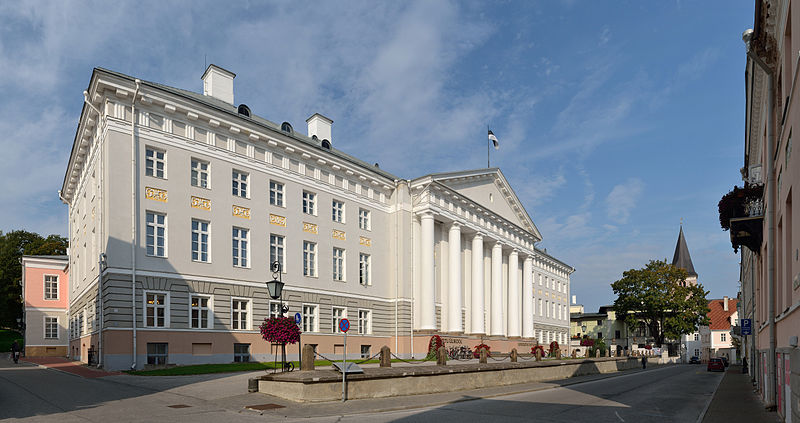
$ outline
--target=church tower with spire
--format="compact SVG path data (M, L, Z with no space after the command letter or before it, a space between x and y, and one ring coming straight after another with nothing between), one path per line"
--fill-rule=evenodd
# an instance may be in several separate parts
M698 275L695 271L681 225L680 230L672 262L672 265L686 270L688 274L686 281L687 284L692 285L696 285Z

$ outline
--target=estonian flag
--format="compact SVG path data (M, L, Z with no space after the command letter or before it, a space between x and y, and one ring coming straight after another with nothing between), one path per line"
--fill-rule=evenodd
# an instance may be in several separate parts
M499 150L499 144L498 140L491 130L488 130L488 139L492 141L495 149L498 150Z

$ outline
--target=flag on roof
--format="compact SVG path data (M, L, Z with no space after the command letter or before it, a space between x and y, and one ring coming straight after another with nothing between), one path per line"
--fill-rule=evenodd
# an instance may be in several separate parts
M498 140L491 130L488 130L488 139L491 140L496 150L499 149L499 144Z

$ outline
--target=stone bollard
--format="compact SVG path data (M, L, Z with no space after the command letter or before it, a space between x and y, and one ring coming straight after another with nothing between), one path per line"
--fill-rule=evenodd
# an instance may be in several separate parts
M488 354L486 349L485 348L481 348L479 351L479 363L481 363L483 364L487 363Z
M561 359L562 357L561 349L559 348L555 350L555 355L557 359Z
M517 362L518 354L517 349L513 347L510 353L510 361L513 362Z
M447 359L447 351L446 347L443 346L438 349L437 358L437 365L446 365Z
M601 350L599 348L595 350L595 357L598 358L599 358L601 354Z
M542 357L542 350L537 348L535 351L536 361L541 361Z
M304 344L302 351L302 359L300 365L300 370L305 371L311 371L315 370L315 358L314 347L309 344Z
M589 358L589 348L586 348L584 352L584 356L585 358Z
M612 357L612 349L610 346L608 349L608 357Z
M577 350L572 350L571 357L572 359L577 358Z
M383 346L380 351L380 367L391 367L391 355L390 348L387 346Z
M254 392L258 392L258 384L259 378L255 377L257 378L249 378L248 381L248 392L252 393Z

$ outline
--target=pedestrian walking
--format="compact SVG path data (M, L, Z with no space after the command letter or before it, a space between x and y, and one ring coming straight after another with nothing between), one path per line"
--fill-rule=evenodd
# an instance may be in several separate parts
M643 370L644 369L646 369L647 360L647 356L645 355L643 355L641 361Z
M14 340L11 346L11 352L14 363L17 364L19 359L20 351L20 347L17 341L15 340Z

